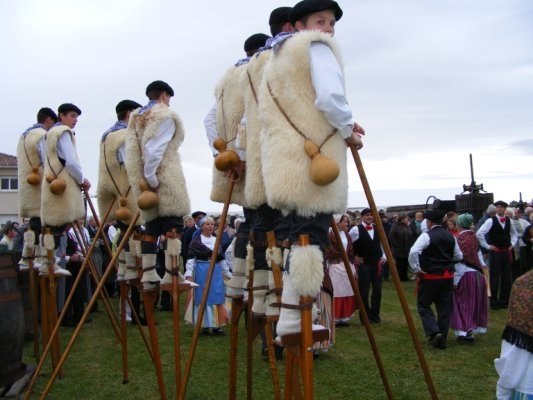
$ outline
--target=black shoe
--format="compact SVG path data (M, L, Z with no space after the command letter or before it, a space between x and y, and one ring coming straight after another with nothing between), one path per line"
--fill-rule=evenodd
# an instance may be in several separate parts
M172 307L167 305L161 305L159 308L160 311L172 311Z
M63 319L61 322L60 326L65 327L76 327L77 325L77 323L70 319Z
M474 339L472 336L468 336L462 335L457 337L457 341L458 343L467 344L472 344L474 343Z
M435 332L429 337L428 344L429 344L434 346L435 348L440 341L443 336L443 334L439 332Z
M222 330L219 328L213 328L213 335L224 336L226 336L226 333Z
M340 321L334 324L336 325L334 326L339 327L346 327L350 326L349 322L344 321Z
M209 328L203 328L201 332L201 335L209 335L210 333Z

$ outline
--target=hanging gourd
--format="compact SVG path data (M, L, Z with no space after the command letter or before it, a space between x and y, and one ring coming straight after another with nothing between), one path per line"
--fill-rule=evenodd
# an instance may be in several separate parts
M240 162L240 158L238 154L233 150L227 148L226 140L225 142L222 138L218 138L214 140L213 145L214 148L220 152L215 158L215 166L218 170L223 171L229 171L237 167Z
M159 198L157 194L149 188L148 184L144 178L141 178L139 185L141 192L142 193L138 196L137 203L141 210L147 210L156 207L159 203Z
M32 172L28 175L26 180L28 184L34 186L39 185L41 181L40 177L38 173L39 169L39 167L33 166L32 168Z
M131 211L127 206L127 201L126 197L122 196L120 196L119 203L119 207L116 211L115 214L116 219L119 220L123 221L127 221L131 220L132 215Z
M61 195L65 192L66 188L66 181L63 179L53 175L48 175L47 174L46 179L49 184L49 188L51 192L55 195Z
M340 169L338 163L332 158L322 155L317 145L311 140L307 139L304 143L304 149L307 155L311 158L310 169L310 177L312 182L319 186L324 186L329 184L336 180L340 173Z

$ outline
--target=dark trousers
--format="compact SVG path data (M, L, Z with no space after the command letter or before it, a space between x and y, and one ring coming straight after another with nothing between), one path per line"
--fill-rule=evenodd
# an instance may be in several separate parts
M397 257L396 259L395 257L395 265L397 269L398 274L401 281L408 281L408 268L409 264L408 262L408 258L401 257Z
M85 284L83 278L74 290L70 308L66 315L68 317L72 320L76 322L80 321L82 316L84 312L84 300L87 296L86 295ZM72 276L66 276L65 298L69 296L70 293L73 289L73 285L80 271L82 264L81 262L67 262L66 268L71 272Z
M146 226L145 233L148 235L158 237L161 235L165 234L173 229L175 229L177 233L182 233L183 229L183 218L178 216L170 216L166 217L159 217L151 221L146 223L145 228ZM156 254L158 249L157 243L153 243L145 241L142 242L142 254Z
M268 270L269 268L266 259L266 250L267 232L272 231L274 232L277 241L282 241L288 239L290 224L290 222L287 217L283 217L281 211L271 208L266 202L255 210L255 222L252 228L254 243L254 252L255 270Z
M363 263L358 266L358 286L366 312L370 321L375 322L380 322L380 306L382 294L382 276L378 274L378 269L377 265L367 263ZM372 293L370 297L370 287L372 287ZM369 296L370 298L370 304L369 301Z
M443 279L421 279L418 288L417 305L417 309L423 325L426 336L430 336L435 333L440 332L446 337L448 333L453 303L453 278L447 278ZM434 303L437 314L436 319L431 307Z
M502 252L490 251L489 256L489 273L491 294L490 303L491 307L507 307L508 303L512 281L512 266L511 253L506 251Z

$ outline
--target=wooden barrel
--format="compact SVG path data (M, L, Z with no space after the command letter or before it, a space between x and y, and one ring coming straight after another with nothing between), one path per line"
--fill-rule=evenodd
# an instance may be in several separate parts
M25 324L24 321L24 312L21 293L18 287L17 274L17 266L13 254L5 253L0 255L0 313L1 317L0 324L0 387L10 385L22 377L25 373L26 367L22 362Z

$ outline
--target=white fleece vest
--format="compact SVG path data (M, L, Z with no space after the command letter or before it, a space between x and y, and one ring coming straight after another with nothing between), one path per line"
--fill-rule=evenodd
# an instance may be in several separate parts
M341 135L337 133L325 141L334 129L329 123L323 113L317 110L314 104L316 96L311 82L309 52L310 43L319 41L329 45L341 65L340 55L330 35L315 31L306 31L295 34L284 42L278 52L274 53L265 67L264 77L260 90L260 115L264 131L261 137L261 152L265 188L269 205L286 213L295 210L300 216L311 216L317 213L339 213L346 210L348 189L346 160L347 154L347 147ZM304 150L304 138L293 128L277 107L267 87L267 81L281 107L296 127L320 147L322 154L336 160L340 168L340 174L335 181L326 186L317 186L311 181L309 171L310 159Z
M29 131L25 136L21 135L18 143L17 150L19 203L19 213L20 217L40 217L41 205L41 186L43 175L43 166L40 160L38 152L38 143L44 134L45 136L46 130L39 127ZM38 173L41 183L37 185L31 185L27 183L27 178L32 172L32 167L38 167Z
M190 212L190 202L185 179L178 150L184 139L184 131L182 122L178 115L164 104L158 104L139 116L138 109L131 114L126 136L126 158L125 163L129 181L134 198L137 199L140 193L139 184L141 177L144 177L144 147L148 140L153 137L162 121L167 118L172 118L176 129L173 137L167 146L157 172L157 176L160 184L157 193L159 197L159 205L149 210L141 210L141 215L145 221L149 222L158 217L171 216L184 216Z
M104 223L117 218L115 214L120 205L120 197L125 196L127 200L127 207L131 212L133 218L138 211L137 203L130 187L125 165L120 164L116 154L123 143L124 145L127 128L108 133L104 141L100 141L99 178L97 188L97 199L100 217L102 221L114 199L116 200L107 220L102 222ZM120 220L124 223L129 224L132 220ZM137 224L141 224L144 222L138 219Z
M78 183L68 172L68 171L61 163L57 154L57 147L58 141L61 135L70 135L70 136L75 147L76 143L73 133L67 125L61 125L51 128L46 134L46 158L44 161L44 176L52 175L64 179L66 183L66 189L64 193L60 195L56 195L51 192L49 188L49 184L44 178L42 182L41 215L42 225L59 226L73 222L84 217L85 213L84 205L81 190ZM77 157L77 153L73 156Z
M233 66L225 73L215 88L217 132L219 137L227 141L227 149L235 149L236 138L241 120L244 114L244 99L240 87L240 79L245 70L245 64L237 67ZM211 189L210 199L215 202L224 203L227 197L228 191L230 184L228 178L224 176L224 172L220 171L213 165L212 191ZM246 206L244 195L244 179L234 185L232 194L231 203Z
M246 70L241 79L241 89L244 94L245 112L246 117L247 149L246 171L245 178L245 198L250 208L256 208L267 201L263 180L262 165L260 142L260 137L262 133L262 126L259 117L259 89L266 63L272 53L271 49L257 54L253 57L246 66Z

